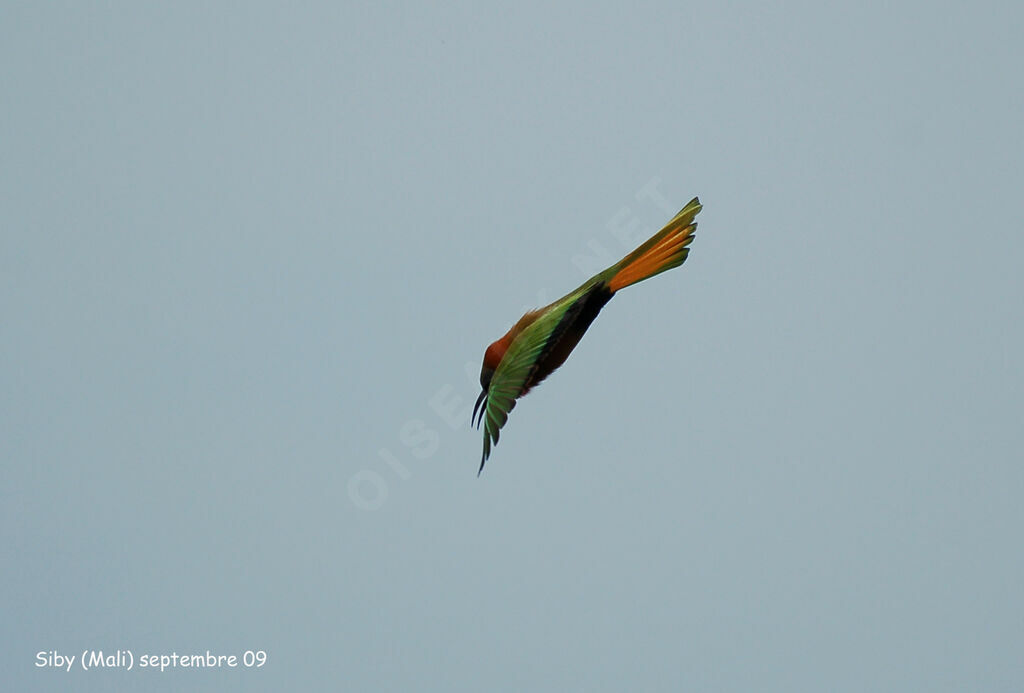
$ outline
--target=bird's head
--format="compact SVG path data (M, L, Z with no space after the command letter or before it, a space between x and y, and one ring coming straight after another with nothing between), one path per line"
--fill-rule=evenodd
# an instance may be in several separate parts
M486 402L490 383L494 373L494 368L488 367L486 360L481 370L480 381L482 390L476 402L471 419L471 425L479 426L484 416L486 409ZM477 417L479 412L479 420Z
M471 423L479 427L486 410L486 401L491 381L504 353L506 346L501 339L490 345L485 352L480 377L482 391L477 399L471 419ZM476 417L479 412L479 418Z
M484 364L482 367L480 377L481 388L486 392L489 388L491 380L495 371L495 369Z

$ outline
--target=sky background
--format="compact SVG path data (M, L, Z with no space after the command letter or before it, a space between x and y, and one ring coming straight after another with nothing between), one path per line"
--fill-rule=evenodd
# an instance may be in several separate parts
M0 14L0 666L6 690L697 691L1024 690L1024 432L1024 301L1021 193L1024 188L1024 14L1016 3L792 3L452 4L444 8L387 3L2 3ZM482 435L467 426L482 352L527 309L555 299L631 249L697 194L705 206L687 265L617 295L561 370L517 406L482 477L476 478ZM267 652L262 669L82 672L35 668L36 651L123 650L140 654Z

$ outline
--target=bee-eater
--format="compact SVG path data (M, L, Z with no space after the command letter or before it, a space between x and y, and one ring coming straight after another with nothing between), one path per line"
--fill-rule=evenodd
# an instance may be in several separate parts
M697 224L693 218L703 207L695 197L656 234L616 264L592 277L578 288L547 306L524 314L506 334L486 348L480 378L482 391L476 402L471 420L477 427L484 422L483 452L478 475L482 470L516 401L563 364L598 314L618 290L681 265L687 257Z

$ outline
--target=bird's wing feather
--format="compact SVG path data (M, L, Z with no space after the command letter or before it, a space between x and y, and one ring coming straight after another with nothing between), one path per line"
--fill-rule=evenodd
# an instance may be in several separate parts
M543 313L512 342L492 377L488 391L484 415L484 431L483 452L480 471L489 456L492 445L498 442L500 429L505 425L508 415L515 406L515 400L522 392L525 384L548 340L567 310L584 292L584 286L543 309Z

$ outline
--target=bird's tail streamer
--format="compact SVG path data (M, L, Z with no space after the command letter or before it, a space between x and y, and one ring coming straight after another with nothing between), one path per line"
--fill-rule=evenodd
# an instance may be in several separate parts
M682 264L687 257L697 224L693 218L703 208L696 196L660 231L614 266L614 273L608 281L608 288L613 292L649 278Z

